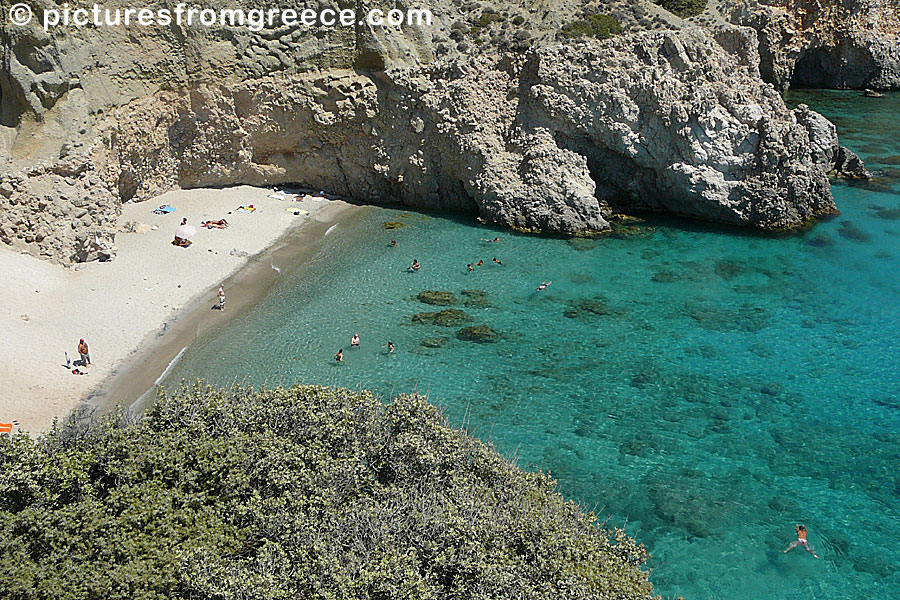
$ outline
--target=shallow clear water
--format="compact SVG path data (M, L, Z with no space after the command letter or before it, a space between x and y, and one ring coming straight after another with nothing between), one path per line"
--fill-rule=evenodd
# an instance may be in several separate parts
M898 392L900 265L900 94L874 101L849 93L792 93L790 102L806 102L836 120L844 143L860 153L883 178L865 186L834 184L841 215L799 236L770 237L682 222L653 222L623 237L571 241L519 235L478 226L472 221L367 207L359 220L336 228L312 262L284 275L268 299L246 315L192 345L167 382L202 376L215 383L289 384L300 381L377 389L386 395L419 390L444 407L451 418L529 467L552 471L564 493L628 529L652 551L652 579L658 593L693 598L889 598L900 586L900 396ZM478 344L455 338L458 328L411 323L414 313L439 310L415 300L421 290L453 291L475 324L486 324L503 335L497 343ZM811 542L823 559L818 562L800 548L785 555L796 521L809 525ZM488 306L466 306L462 290L484 290ZM444 347L424 348L421 340L447 337ZM405 228L385 232L383 221L405 221ZM418 274L404 271L413 258L423 263ZM346 363L336 366L331 355L343 347ZM465 265L480 258L487 263L470 274ZM362 337L362 348L349 348L354 331ZM554 282L546 292L534 290L545 279ZM390 340L397 346L391 356L381 346ZM502 243L481 242L498 234Z

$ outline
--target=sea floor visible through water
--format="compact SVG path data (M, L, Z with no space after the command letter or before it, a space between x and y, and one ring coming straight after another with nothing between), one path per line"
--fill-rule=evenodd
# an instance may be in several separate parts
M835 121L844 144L860 154L879 177L869 183L834 182L833 191L842 214L794 236L772 236L682 221L653 219L599 239L559 239L522 235L481 226L471 220L372 207L355 221L335 229L312 260L287 271L262 303L224 328L205 334L188 349L165 383L200 377L216 384L289 385L300 382L374 389L387 396L414 391L425 393L458 424L530 469L549 470L559 481L561 492L636 536L651 551L651 579L658 594L688 598L849 599L891 597L900 587L900 392L898 388L900 313L900 94L870 100L854 92L794 92L787 100L806 103ZM807 525L820 561L798 548L784 555L799 521ZM458 308L452 326L414 322L415 314ZM457 336L466 325L486 325L500 335L481 344ZM455 305L434 307L416 299L423 290L453 292ZM423 265L417 274L405 270L414 258ZM338 365L331 357L342 347L346 363ZM349 347L355 331L361 336L361 348ZM388 231L383 224L393 220L405 226ZM485 261L469 273L466 264ZM553 280L546 292L535 286Z

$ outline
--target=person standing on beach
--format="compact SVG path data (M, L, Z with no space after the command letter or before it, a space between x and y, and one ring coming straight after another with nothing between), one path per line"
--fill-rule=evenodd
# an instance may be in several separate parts
M798 546L802 546L811 554L818 559L820 558L810 547L807 540L808 531L805 525L801 524L797 524L795 527L798 536L797 540L790 544L788 548L783 551L786 553Z
M83 338L79 342L77 349L81 357L82 365L86 367L91 365L91 361L89 353L89 348L87 344Z
M225 301L226 301L224 289L224 284L221 284L217 291L218 303L218 307L220 311L225 311Z

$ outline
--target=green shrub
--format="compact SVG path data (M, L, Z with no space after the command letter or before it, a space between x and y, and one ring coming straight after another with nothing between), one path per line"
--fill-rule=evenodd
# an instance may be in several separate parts
M705 9L707 4L707 0L653 0L655 4L659 5L668 11L682 18L692 17L701 14Z
M622 26L615 17L605 14L593 14L583 20L571 23L563 27L562 33L568 37L590 36L602 40L622 33Z
M3 599L258 599L650 598L644 551L620 530L607 531L555 491L555 483L547 474L523 472L483 443L447 426L439 411L419 396L402 396L384 408L373 394L309 386L255 392L247 389L222 390L198 384L161 399L141 421L130 422L120 414L85 427L73 419L36 442L23 434L0 438L0 579Z

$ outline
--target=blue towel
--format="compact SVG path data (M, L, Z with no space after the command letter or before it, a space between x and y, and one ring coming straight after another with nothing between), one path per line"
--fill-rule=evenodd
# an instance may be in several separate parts
M177 209L168 205L163 205L152 211L155 214L161 215L173 212Z

